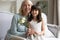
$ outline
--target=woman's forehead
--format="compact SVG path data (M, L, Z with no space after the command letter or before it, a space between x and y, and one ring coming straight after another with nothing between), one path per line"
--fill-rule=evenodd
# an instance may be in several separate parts
M23 1L23 4L28 4L33 5L31 1Z

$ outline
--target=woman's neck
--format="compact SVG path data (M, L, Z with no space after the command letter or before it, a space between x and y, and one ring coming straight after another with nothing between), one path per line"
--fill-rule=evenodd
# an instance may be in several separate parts
M27 16L27 13L22 13L22 16Z

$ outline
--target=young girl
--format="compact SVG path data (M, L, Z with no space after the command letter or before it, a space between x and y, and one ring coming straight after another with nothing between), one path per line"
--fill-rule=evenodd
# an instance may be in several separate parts
M31 8L31 11L29 15L28 14L28 19L29 25L31 30L29 31L28 35L33 35L34 39L35 40L42 40L42 35L43 37L45 29L44 26L44 22L41 15L41 10L40 6L33 5Z

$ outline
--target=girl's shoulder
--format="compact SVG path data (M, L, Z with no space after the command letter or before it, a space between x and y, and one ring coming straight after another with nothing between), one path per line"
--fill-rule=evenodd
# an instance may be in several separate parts
M37 21L32 20L28 23L34 24L38 24L43 22L41 21L42 22L37 22Z

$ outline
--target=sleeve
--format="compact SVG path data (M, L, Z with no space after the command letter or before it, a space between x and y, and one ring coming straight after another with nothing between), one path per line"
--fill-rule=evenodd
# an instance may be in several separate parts
M13 35L18 35L18 36L23 35L27 32L20 32L16 30L18 29L17 26L18 26L17 21L17 17L18 16L14 15L12 21L10 31Z

